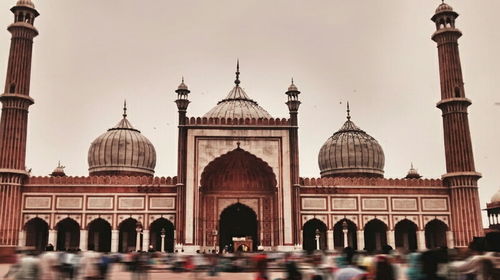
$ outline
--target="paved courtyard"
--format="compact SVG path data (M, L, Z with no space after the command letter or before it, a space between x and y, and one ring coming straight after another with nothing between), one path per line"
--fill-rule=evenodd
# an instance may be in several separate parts
M220 273L218 277L208 277L205 273L201 273L196 277L191 273L179 273L165 272L156 271L149 273L148 280L152 280L161 279L161 280L170 279L180 280L187 279L223 279L246 280L251 280L255 279L255 273ZM122 266L120 265L114 265L111 273L109 279L132 279L132 276L130 272L123 271ZM0 279L3 279L3 277L7 272L10 266L5 264L0 264ZM270 279L274 279L282 277L283 274L280 272L274 272L270 274Z

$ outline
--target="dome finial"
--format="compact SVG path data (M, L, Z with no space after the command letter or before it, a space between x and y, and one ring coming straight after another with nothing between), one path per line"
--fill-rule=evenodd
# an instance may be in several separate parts
M127 111L126 98L124 101L123 110L123 115L122 115L125 119L127 116Z
M350 112L350 108L349 101L347 101L347 120L350 120L351 119Z
M236 74L236 78L235 82L236 86L239 86L240 82L239 77L240 73L239 68L239 59L237 59L237 66L235 74Z

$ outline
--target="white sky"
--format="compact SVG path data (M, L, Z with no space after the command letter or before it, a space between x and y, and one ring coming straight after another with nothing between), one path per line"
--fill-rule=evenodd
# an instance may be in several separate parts
M68 175L87 176L87 152L91 141L121 120L123 98L128 100L129 119L157 148L157 176L176 176L177 114L174 92L183 74L191 91L188 116L201 116L226 95L233 85L236 58L240 58L242 85L250 96L275 117L288 117L285 92L292 76L301 91L300 126L300 171L302 177L319 177L317 157L320 146L345 122L345 101L350 100L353 121L378 140L384 150L386 159L385 174L388 178L405 177L411 161L425 178L438 178L445 173L445 167L441 113L435 106L440 97L436 44L429 38L436 28L430 18L440 1L396 0L362 1L317 0L313 1L283 0L263 1L241 0L196 1L128 0L40 0L34 1L41 15L35 23L41 34L35 39L31 91L36 103L30 109L27 167L32 168L34 175L48 175L61 159ZM448 1L460 15L456 26L465 33L459 42L467 97L473 101L469 116L477 170L484 175L480 182L481 208L500 187L499 157L500 113L499 79L500 67L500 33L496 29L500 0ZM0 77L5 77L10 36L6 30L0 33ZM0 5L0 26L6 27L14 20L9 10L16 0L3 0Z

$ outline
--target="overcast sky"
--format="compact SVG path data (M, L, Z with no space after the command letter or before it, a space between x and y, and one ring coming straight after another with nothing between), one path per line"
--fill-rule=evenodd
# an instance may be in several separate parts
M183 75L191 91L188 116L200 116L211 109L233 86L236 58L240 59L242 84L248 95L275 117L288 117L285 92L292 76L301 91L300 124L300 172L302 177L319 177L317 154L322 145L345 121L345 101L350 100L352 119L356 124L378 140L384 150L386 159L385 176L389 178L404 178L412 162L424 178L438 178L445 173L445 164L441 113L435 106L440 97L437 50L430 37L436 28L430 19L440 1L402 0L350 1L318 0L313 1L281 0L266 1L244 0L191 1L139 0L40 0L34 2L41 15L34 23L41 34L35 39L33 59L31 93L36 102L30 109L27 167L32 169L34 175L48 175L61 159L68 175L88 176L87 151L92 141L121 119L123 100L127 98L129 119L155 145L157 153L156 176L176 176L177 128L177 114L174 91ZM473 101L469 116L477 170L484 175L479 182L482 209L500 185L499 159L500 81L500 33L497 29L500 0L463 1L448 1L460 15L455 25L465 33L459 42L467 97ZM9 47L10 34L4 30L0 35L0 77L5 77ZM16 0L2 0L0 6L0 26L6 27L14 20L9 9Z

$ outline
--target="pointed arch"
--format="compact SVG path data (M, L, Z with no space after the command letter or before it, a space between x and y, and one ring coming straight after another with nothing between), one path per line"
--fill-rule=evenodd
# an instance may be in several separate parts
M341 249L346 247L350 247L358 250L357 239L357 227L355 223L349 219L345 218L340 220L335 224L333 228L334 240L334 245L336 249ZM347 236L343 232L346 231ZM347 237L347 244L345 243Z
M99 252L111 252L111 235L112 227L110 223L104 219L100 218L96 218L90 222L87 226L88 232L88 248L81 248L84 249L93 250Z
M395 244L396 248L402 248L408 251L413 251L417 250L417 234L418 226L412 221L408 219L403 219L398 221L394 228L395 240Z
M425 236L426 248L431 249L441 247L447 247L447 242L446 233L449 229L447 224L440 219L436 218L426 223L424 230L425 232Z
M166 218L162 217L155 220L151 223L149 227L150 237L150 243L155 251L164 252L174 252L174 224Z
M233 238L239 238L243 237L252 239L252 250L256 250L259 245L260 245L258 235L258 224L256 212L250 207L244 204L238 202L227 207L221 212L219 222L219 246L220 250L227 249L231 252L239 249L233 247Z
M322 221L316 218L313 218L304 223L303 228L303 250L308 251L318 250L323 250L327 249L327 225ZM319 249L318 246L318 242L317 238L319 238Z
M44 251L48 243L48 238L49 224L44 220L38 217L34 217L26 222L23 227L26 234L26 240L25 245L31 247L35 247L37 251Z
M379 219L375 218L366 223L364 227L365 248L368 252L381 251L383 246L387 245L387 233L388 227L386 223Z
M119 252L123 253L137 250L136 249L138 231L137 230L139 225L141 225L139 221L131 217L120 222L119 227L118 225L119 231ZM142 235L140 235L139 242L142 242Z
M57 231L57 240L56 249L60 251L75 250L79 249L80 241L80 227L79 223L70 217L66 217L58 222L55 227Z
M211 161L204 169L201 175L200 185L203 191L208 192L218 190L232 190L259 191L274 191L277 184L276 177L271 167L263 160L249 152L237 146L237 148Z

